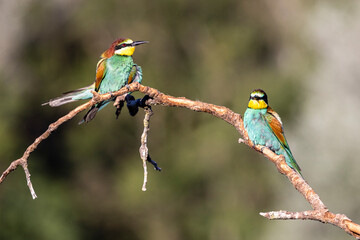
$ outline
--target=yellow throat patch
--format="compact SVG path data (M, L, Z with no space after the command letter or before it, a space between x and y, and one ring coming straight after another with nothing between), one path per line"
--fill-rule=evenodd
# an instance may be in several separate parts
M127 46L129 47L125 47L115 51L115 54L118 55L132 56L135 50L135 47L133 46Z
M248 107L254 109L264 109L268 107L268 106L265 101L261 99L259 100L257 100L251 99L248 104Z

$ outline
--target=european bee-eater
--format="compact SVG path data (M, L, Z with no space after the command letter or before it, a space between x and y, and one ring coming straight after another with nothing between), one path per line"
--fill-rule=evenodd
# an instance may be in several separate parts
M301 170L299 166L296 162L290 150L289 146L285 137L283 129L282 122L279 115L273 110L272 110L268 104L267 94L262 89L257 89L251 92L247 110L245 111L244 118L244 126L246 130L251 141L256 145L260 145L265 146L272 150L278 155L284 155L286 163L293 169L299 173Z
M74 101L86 99L90 99L93 97L92 90L102 94L116 91L128 84L135 82L141 83L142 79L142 72L141 67L134 63L132 57L135 50L135 46L149 42L145 41L134 41L130 39L120 38L113 42L109 49L102 53L100 60L97 64L95 82L89 86L68 92L64 93L62 96L52 99L48 102L43 104L44 105L48 104L52 107L56 107ZM107 105L108 103L115 99L111 99L99 103L93 106L86 114L80 124L84 122L88 122L94 118L97 112Z

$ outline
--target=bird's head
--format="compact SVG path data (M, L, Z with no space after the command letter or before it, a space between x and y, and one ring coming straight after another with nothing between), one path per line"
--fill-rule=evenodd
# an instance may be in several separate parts
M135 50L135 46L146 43L148 43L148 41L134 41L130 39L120 38L118 39L112 43L111 47L107 50L100 56L103 58L109 58L113 56L114 54L124 56L132 56Z
M254 109L264 109L268 107L268 101L266 93L262 90L260 89L256 89L251 92L249 100L248 107Z

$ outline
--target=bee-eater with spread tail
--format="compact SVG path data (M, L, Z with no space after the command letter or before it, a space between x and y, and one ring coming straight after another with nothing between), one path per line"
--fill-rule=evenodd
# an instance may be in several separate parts
M134 41L130 39L120 38L113 42L109 49L103 52L99 61L97 64L95 82L89 86L68 92L64 93L62 96L52 99L48 102L43 104L44 105L48 104L52 107L56 107L67 103L85 99L90 99L93 97L92 90L102 94L116 91L128 84L135 82L141 83L142 79L142 72L141 67L134 63L132 57L135 50L135 46L149 42L145 41ZM80 124L84 122L88 122L94 118L97 112L107 105L111 101L115 99L111 99L99 103L93 106L86 114Z
M272 110L268 104L267 94L262 89L257 89L251 92L247 110L245 111L244 118L244 126L246 130L251 141L256 145L260 145L265 146L272 150L278 155L284 155L287 165L299 173L301 170L299 166L296 162L291 152L283 131L282 122L279 115L273 110Z

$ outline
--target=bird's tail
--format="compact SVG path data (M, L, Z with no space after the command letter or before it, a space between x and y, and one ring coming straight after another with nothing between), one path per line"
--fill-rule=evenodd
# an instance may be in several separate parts
M62 96L52 99L48 100L50 101L42 104L43 105L50 105L51 107L55 107L60 106L64 104L84 99L88 99L92 98L93 95L91 91L94 90L94 84L91 85L83 88L82 88L71 91L65 93L64 92Z
M90 109L85 115L82 120L78 123L79 125L85 122L86 123L90 121L95 117L97 112L99 111L104 107L111 101L107 100L99 103L91 107Z
M286 163L297 172L303 177L301 173L301 169L300 167L295 160L290 150L285 148L286 152L288 156L288 158L285 157Z

